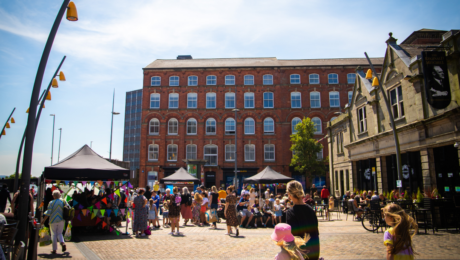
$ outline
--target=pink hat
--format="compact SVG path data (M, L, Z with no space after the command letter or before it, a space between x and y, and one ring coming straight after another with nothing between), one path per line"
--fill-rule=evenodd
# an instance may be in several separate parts
M287 224L283 223L281 223L276 225L274 231L271 236L272 240L276 241L277 242L281 240L283 240L286 242L291 242L294 240L294 236L291 233L291 226Z

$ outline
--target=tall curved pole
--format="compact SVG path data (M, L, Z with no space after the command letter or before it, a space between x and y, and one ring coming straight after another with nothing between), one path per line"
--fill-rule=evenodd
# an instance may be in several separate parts
M9 121L15 111L16 108L14 108L11 113L4 125L4 126L1 132L0 133L0 139L1 137L3 132L6 126L6 125Z
M26 137L24 150L24 154L21 183L21 187L19 201L19 229L16 237L16 241L22 241L27 243L27 231L29 212L29 190L34 143L35 135L35 127L27 127L26 132ZM53 43L61 21L65 13L70 0L64 0L58 13L48 38L39 64L33 88L29 108L29 112L27 124L29 126L36 126L36 117L38 98L46 66Z

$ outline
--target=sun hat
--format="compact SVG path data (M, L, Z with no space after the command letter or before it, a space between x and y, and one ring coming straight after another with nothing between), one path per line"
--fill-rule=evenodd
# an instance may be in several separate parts
M291 226L287 224L283 223L281 223L276 225L274 230L271 236L272 240L276 241L277 242L281 240L283 240L286 242L291 242L294 240L294 236L291 233Z

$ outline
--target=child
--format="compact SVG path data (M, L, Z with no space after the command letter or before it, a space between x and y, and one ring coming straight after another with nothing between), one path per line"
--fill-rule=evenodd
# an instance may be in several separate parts
M261 227L264 224L263 221L262 215L260 211L259 199L257 198L255 198L255 202L251 207L251 211L254 217L254 226L257 227L257 220L260 219Z
M164 225L166 220L166 225L168 224L169 220L169 202L171 201L167 200L165 202L164 200L163 207L163 227L166 228L168 227Z
M265 205L263 207L264 214L266 218L266 222L264 223L264 227L266 227L268 222L271 218L272 225L275 226L274 221L274 217L271 210L269 203L269 199L266 199L265 201Z
M414 259L414 255L412 241L412 237L416 234L418 230L418 226L414 219L405 213L405 212L399 205L395 204L389 204L383 209L385 221L387 225L391 226L384 234L384 244L387 248L387 259L399 260ZM410 229L414 229L414 232L411 236Z
M155 223L156 225L157 213L157 209L155 204L152 198L151 200L150 198L149 203L149 212L148 216L149 226L149 228L151 223L153 226L153 228L157 228L156 227Z
M277 245L281 247L281 251L275 256L274 260L304 260L308 255L303 251L301 251L299 247L305 244L308 240L307 236L304 239L296 238L292 235L291 230L291 226L287 224L282 223L276 225L274 231L271 236L272 240L276 242L276 246Z
M194 199L192 204L193 210L192 208L193 222L195 225L199 225L200 223L200 214L202 199L201 195L199 193L195 193L194 195Z
M282 215L282 204L281 206L280 201L281 200L277 199L276 198L274 207L275 215L275 219L277 223L277 224L281 223Z

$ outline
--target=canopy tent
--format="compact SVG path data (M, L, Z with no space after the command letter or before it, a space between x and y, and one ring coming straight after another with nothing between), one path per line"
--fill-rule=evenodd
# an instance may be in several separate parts
M253 184L262 184L281 183L285 183L293 180L295 179L286 176L273 170L271 167L267 166L265 169L253 176L249 178L244 179L244 183Z
M44 179L61 180L75 180L79 181L90 180L129 179L129 170L118 166L108 161L93 151L86 143L85 145L69 156L58 163L51 166L45 167L45 170L42 175Z
M199 184L200 182L201 181L190 174L182 167L181 168L176 171L176 172L169 176L161 179L160 182L160 183L171 182L192 182L195 184Z

